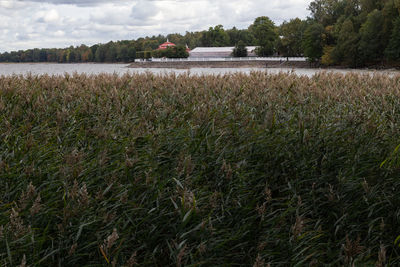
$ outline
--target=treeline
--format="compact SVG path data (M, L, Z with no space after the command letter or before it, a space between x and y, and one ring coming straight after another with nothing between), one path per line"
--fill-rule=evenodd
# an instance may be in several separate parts
M261 56L273 55L275 53L286 53L287 45L283 46L279 46L278 39L280 27L276 27L272 21L267 17L259 17L246 29L238 29L235 27L225 30L222 25L211 27L208 30L196 32L187 32L183 35L179 33L141 38L134 40L127 40L89 46L83 45L75 47L71 46L67 48L59 49L54 48L50 49L33 49L7 52L0 54L0 62L50 62L69 63L92 62L129 62L133 61L137 58L164 57L172 58L187 57L186 46L192 49L196 47L213 47L245 45L260 46L256 53ZM168 40L178 45L176 47L161 51L157 50L158 46ZM288 53L292 56L301 55L302 52L300 48L292 48ZM281 27L285 28L287 23L283 23ZM280 47L284 47L285 51L281 51Z
M303 56L303 50L302 43L304 32L309 22L301 20L297 18L277 26L266 16L256 18L254 22L246 29L238 29L235 27L225 30L222 25L211 27L208 30L196 32L187 32L183 35L179 33L141 38L134 40L127 40L89 46L83 45L75 47L71 46L67 48L59 49L54 48L50 49L35 49L7 52L0 54L0 62L54 62L63 63L106 62L110 63L117 62L130 62L136 59L147 59L153 57L182 58L187 57L186 46L192 49L196 47L213 47L236 46L235 52L233 56L245 56L248 54L243 49L244 46L258 46L256 52L258 56L269 56L273 55L292 56ZM161 51L157 50L158 46L168 40L174 43L178 46Z
M51 48L53 49L31 49L23 51L19 51L7 52L0 54L0 62L47 62L70 63L99 62L127 62L134 61L136 57L136 53L135 47L131 45L129 41L123 41L121 42L110 42L106 44L97 44L90 47L83 45L75 47L72 46L67 48L61 49Z
M258 56L266 56L277 55L287 57L305 56L312 62L321 63L325 65L341 65L355 67L380 64L393 65L399 65L400 57L400 0L314 0L309 6L311 16L305 20L297 18L286 21L277 27L268 17L259 17L245 29L230 28L225 30L221 24L204 31L194 32L187 32L183 35L179 33L141 38L134 40L127 40L94 45L89 47L85 45L60 49L34 49L23 51L7 52L0 54L0 62L56 62L63 63L86 62L130 62L138 58L145 59L153 57L163 57L174 58L187 57L186 46L192 49L196 47L213 47L236 46L234 56L247 56L243 46L258 46L256 52ZM178 46L162 51L157 51L157 47L168 39Z

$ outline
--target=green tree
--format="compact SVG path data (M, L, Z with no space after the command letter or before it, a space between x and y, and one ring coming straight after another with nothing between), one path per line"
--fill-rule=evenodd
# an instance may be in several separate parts
M47 60L47 53L46 49L40 49L39 56L39 61L42 62L46 62Z
M96 52L99 46L97 43L96 45L94 45L90 47L92 54L93 55L95 56L96 54Z
M128 49L128 61L134 62L136 58L136 51L135 47L131 46Z
M117 60L117 50L116 46L113 42L109 42L106 46L105 59L106 62L116 62Z
M104 62L105 60L106 54L106 50L104 45L101 45L97 47L95 54L95 61L98 62Z
M322 24L318 23L311 23L307 28L304 34L303 44L304 54L311 62L313 62L317 61L322 57L323 53L323 40L324 28Z
M235 27L234 27L231 29L226 30L227 33L229 37L230 43L230 45L235 44L237 44L240 40L241 42L240 30Z
M229 45L230 41L229 36L225 31L222 25L218 25L213 28L214 27L210 27L208 31L203 32L201 39L201 42L202 46L211 47L220 47Z
M190 48L194 48L202 45L201 42L202 34L204 33L200 32L189 32L187 31L184 36L185 45L187 44Z
M302 43L306 27L307 27L307 22L303 21L298 18L290 20L289 22L284 21L279 28L279 32L280 38L278 42L277 47L278 51L284 56L301 56L303 53Z
M67 62L72 63L77 61L77 56L75 50L73 48L72 46L72 48L68 50L67 57Z
M355 30L354 25L351 19L346 19L341 26L338 37L336 46L333 52L333 58L334 62L338 64L343 63L350 66L355 67L358 65L359 51L358 52L359 34Z
M189 55L187 51L186 50L186 46L178 45L180 46L170 47L166 48L168 49L161 50L157 50L153 51L153 57L162 58L162 57L171 58L187 58Z
M145 52L143 51L137 51L136 54L135 58L142 59L146 58L145 57L144 53L145 55Z
M243 41L239 41L236 45L233 51L232 55L235 57L246 57L248 56L248 52L244 42Z
M346 4L350 0L316 0L311 2L308 8L310 10L313 20L325 26L332 25L336 22L339 17L343 15L346 9Z
M117 50L117 61L122 62L128 62L129 60L128 51L128 47L124 45L120 46L119 46Z
M398 17L395 21L393 30L391 36L391 40L390 38L389 44L385 51L385 55L387 59L392 60L400 60L400 17Z
M360 30L360 41L359 50L362 62L374 62L382 59L385 48L383 42L383 34L382 30L384 21L381 11L375 9L375 10L371 12L368 16L366 22L362 26Z
M396 20L399 16L399 12L395 5L394 1L387 1L384 5L382 9L382 15L384 19L382 32L383 30L383 44L386 48L387 47L391 38L391 35L393 30L394 24Z
M235 27L234 27L231 29L226 30L226 31L229 36L230 42L229 46L234 46L240 42L238 41L242 41L244 44L249 45L253 45L254 43L254 37L250 32L248 29L238 29Z
M256 18L253 24L249 26L249 30L253 35L255 39L255 43L258 47L256 51L259 56L268 56L274 54L274 48L276 41L278 37L274 23L266 16Z
M179 46L185 46L186 44L184 38L181 34L175 33L173 34L168 34L167 37L170 42L174 43Z
M175 57L178 58L186 58L190 55L189 54L186 50L186 46L180 45L175 47L174 46L175 52Z
M57 50L55 49L49 49L47 52L47 61L52 62L57 62Z
M27 50L24 54L24 62L32 62L33 60L33 51L34 50L31 49Z
M149 59L152 57L152 52L149 50L145 51L144 52L144 59L148 60Z
M33 62L39 62L40 60L40 49L35 48L34 50L33 48L32 58Z
M360 0L361 8L362 11L368 14L369 13L370 13L374 10L379 8L380 4L381 1L373 0Z

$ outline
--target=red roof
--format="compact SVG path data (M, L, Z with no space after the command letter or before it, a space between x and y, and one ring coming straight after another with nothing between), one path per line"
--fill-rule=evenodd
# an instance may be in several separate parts
M162 44L157 48L160 50L167 49L169 47L173 47L177 46L173 43L168 41Z

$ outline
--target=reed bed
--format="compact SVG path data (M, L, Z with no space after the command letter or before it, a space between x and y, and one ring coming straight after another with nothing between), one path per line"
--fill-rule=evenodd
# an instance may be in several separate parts
M272 75L256 71L248 75L239 73L213 76L201 76L165 74L118 75L0 76L0 266L315 266L395 266L400 264L399 236L400 232L400 76L341 74L320 73L310 78L283 73Z

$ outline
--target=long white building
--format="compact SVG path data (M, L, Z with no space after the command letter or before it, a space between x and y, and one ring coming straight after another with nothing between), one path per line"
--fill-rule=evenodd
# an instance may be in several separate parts
M219 58L232 57L232 52L233 54L234 47L197 47L189 52L189 57L192 58ZM256 46L247 46L248 55L249 57L256 56L255 52Z

